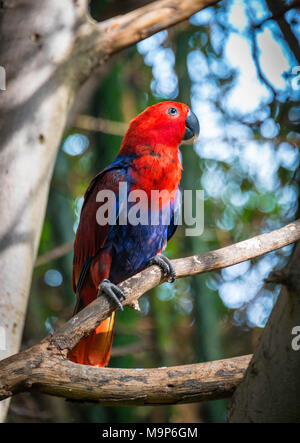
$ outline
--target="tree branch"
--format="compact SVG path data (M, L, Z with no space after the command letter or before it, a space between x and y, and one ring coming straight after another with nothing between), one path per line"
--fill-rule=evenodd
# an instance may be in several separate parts
M96 401L105 404L123 405L128 404L157 404L180 403L221 398L230 396L240 381L251 356L240 357L232 359L164 369L124 369L98 368L75 364L67 359L68 351L73 348L84 335L88 335L99 323L110 315L115 309L107 298L101 296L72 318L54 334L47 337L40 343L0 362L0 399L4 399L16 393L34 388L47 393L79 400ZM185 277L230 266L264 254L292 243L300 239L300 219L282 228L252 238L218 250L172 261L178 277ZM164 281L159 268L153 265L120 284L127 296L123 304L129 306L135 305L142 294Z
M118 51L150 36L164 29L174 25L188 18L195 13L209 6L216 4L220 0L159 0L137 9L122 16L118 16L97 25L100 32L100 40L102 44L102 36L103 32L109 36L105 37L109 45L109 55ZM97 39L93 42L97 45Z
M67 254L73 249L73 242L67 242L54 248L48 252L40 255L37 258L34 266L37 267L44 265L51 261L59 258L66 255Z
M185 277L207 272L236 264L254 258L292 243L300 239L300 219L284 227L220 249L202 254L174 260L172 262L178 278ZM99 323L110 315L116 309L105 296L101 296L65 324L60 330L56 332L52 339L62 351L72 349L84 335L88 335ZM160 269L155 266L151 266L118 285L126 293L126 300L122 302L124 306L134 306L139 298L146 292L165 281L162 277Z
M80 30L76 46L74 49L74 55L73 60L70 60L74 70L74 75L79 82L85 80L93 68L98 65L106 62L110 56L160 31L187 19L195 13L219 2L221 0L158 0L128 13L98 23L91 19L83 24Z
M114 121L98 117L94 117L87 115L82 114L77 116L74 122L73 126L82 129L90 131L95 131L117 136L124 136L129 126L128 124L121 122Z
M156 369L130 369L100 368L84 365L80 365L61 358L61 354L49 351L45 343L17 355L22 358L15 359L9 358L4 370L2 361L0 364L0 400L19 392L37 389L41 392L76 400L96 402L105 405L143 405L184 403L197 402L203 400L213 400L231 396L236 387L240 382L249 363L251 356L244 356L212 362ZM3 371L5 371L5 384L2 386Z

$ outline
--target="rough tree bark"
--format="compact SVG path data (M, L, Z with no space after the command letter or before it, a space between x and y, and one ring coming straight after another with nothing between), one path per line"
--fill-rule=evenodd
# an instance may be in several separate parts
M0 325L6 330L6 350L0 350L1 359L18 350L21 338L34 260L39 241L47 200L48 190L57 149L60 141L72 95L72 85L64 75L62 67L74 42L74 33L73 29L83 13L82 6L74 7L69 0L55 0L39 2L29 0L21 2L7 0L1 3L0 64L5 68L7 75L6 92L1 92L0 125L1 137L0 168L0 211L1 215L0 234L0 279L1 283L0 306ZM0 419L4 417L7 406L2 403L0 407Z
M42 2L34 0L3 0L0 7L1 21L0 38L0 65L5 68L7 76L7 90L1 93L0 116L1 146L0 157L0 212L1 216L0 235L0 279L1 283L0 326L6 329L6 350L0 350L0 359L18 351L20 343L34 263L46 206L49 186L57 150L62 136L68 113L78 88L85 81L96 66L106 62L110 55L160 30L184 20L199 10L217 2L210 0L161 0L144 7L98 24L87 17L87 0L46 0ZM0 406L0 422L5 417L7 405L2 402Z

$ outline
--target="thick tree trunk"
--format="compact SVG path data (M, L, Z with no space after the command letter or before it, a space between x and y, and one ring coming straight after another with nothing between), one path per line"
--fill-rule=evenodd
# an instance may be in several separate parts
M57 150L62 134L73 93L70 82L63 74L61 67L69 53L74 37L73 28L77 23L81 13L81 8L68 0L46 0L42 1L28 0L20 2L6 0L2 2L0 40L0 63L6 70L7 81L6 90L1 92L0 123L1 139L0 162L0 212L1 216L0 233L0 279L1 283L0 302L0 325L5 331L5 349L0 350L0 360L18 351L22 333L32 272L45 211L50 180ZM7 404L0 403L0 419L4 417Z
M283 272L273 276L273 280L280 279L285 286L283 288L266 327L263 332L261 339L252 359L244 379L235 392L230 406L228 418L230 422L300 422L300 350L297 349L299 341L295 335L295 326L300 327L300 274L299 270L300 254L300 244L297 244L292 260Z

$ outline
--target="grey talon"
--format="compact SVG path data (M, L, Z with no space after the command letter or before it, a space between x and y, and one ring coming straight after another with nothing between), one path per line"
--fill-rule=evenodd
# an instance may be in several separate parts
M163 273L163 275L168 277L168 281L172 283L175 281L176 277L176 273L174 268L171 262L168 258L164 256L159 254L150 259L149 263L149 267L151 265L156 265L160 267Z
M106 279L102 281L98 287L98 291L97 296L98 298L102 292L104 294L113 300L122 311L124 310L122 303L120 301L121 298L125 300L126 298L125 293L116 285L111 282L107 279Z

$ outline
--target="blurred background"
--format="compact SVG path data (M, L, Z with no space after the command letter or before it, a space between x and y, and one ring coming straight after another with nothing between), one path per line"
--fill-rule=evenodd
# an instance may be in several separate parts
M205 230L201 237L185 237L183 225L169 243L166 252L169 258L177 258L213 250L280 227L295 219L298 209L299 191L300 53L299 48L300 16L291 1L227 0L194 15L190 20L154 35L116 56L101 73L94 75L92 81L81 93L79 102L75 106L57 158L32 286L23 340L23 349L33 344L71 317L75 301L71 286L72 264L72 245L78 223L83 194L94 175L114 159L129 121L148 106L164 100L176 100L190 105L199 118L201 130L199 139L193 147L185 145L181 148L183 167L182 189L203 189L205 198ZM252 353L281 287L264 281L271 272L284 266L292 251L292 245L258 259L196 277L177 280L173 285L166 283L140 298L141 313L126 308L124 313L118 312L110 367L143 368L186 364L237 356ZM13 398L8 417L9 422L223 422L226 418L226 400L198 404L148 407L101 407L33 393L24 393ZM90 13L98 21L129 11L150 2L138 0L91 0Z

